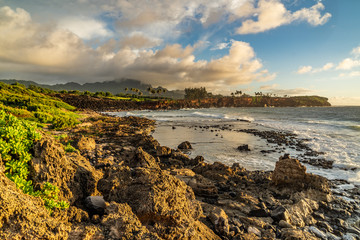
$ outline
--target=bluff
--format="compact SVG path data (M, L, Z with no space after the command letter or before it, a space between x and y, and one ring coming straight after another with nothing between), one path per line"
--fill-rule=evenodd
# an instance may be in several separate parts
M201 108L222 107L300 107L304 106L308 107L321 106L331 106L327 98L323 97L315 96L283 97L232 97L210 98L191 100L182 99L180 100L171 100L145 101L141 102L117 100L106 98L98 98L84 95L64 94L59 93L54 95L56 97L71 105L81 109L91 109L97 111L110 111L133 110L139 110L148 109L152 110L163 109Z

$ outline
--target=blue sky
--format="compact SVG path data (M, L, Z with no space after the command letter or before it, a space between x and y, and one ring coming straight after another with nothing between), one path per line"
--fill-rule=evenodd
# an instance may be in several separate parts
M320 95L328 97L333 105L360 105L360 16L357 12L360 8L360 0L296 0L221 0L213 2L202 0L175 0L171 1L157 0L110 0L106 1L88 0L34 0L30 1L16 0L0 0L0 78L26 79L49 84L72 81L81 83L110 80L118 78L134 78L153 85L175 89L204 86L212 92L226 94L238 90L252 94L256 91L281 95Z

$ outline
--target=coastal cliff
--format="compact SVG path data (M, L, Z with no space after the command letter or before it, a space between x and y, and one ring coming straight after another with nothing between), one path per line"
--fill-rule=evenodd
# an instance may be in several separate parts
M90 109L100 111L110 111L133 110L142 110L148 109L152 110L163 109L201 108L224 107L300 107L331 106L327 98L323 97L315 96L289 97L268 97L264 96L256 97L232 97L210 98L191 100L171 100L149 101L138 102L132 101L115 100L108 98L98 98L84 95L64 94L56 93L54 96L61 99L65 102L80 109Z

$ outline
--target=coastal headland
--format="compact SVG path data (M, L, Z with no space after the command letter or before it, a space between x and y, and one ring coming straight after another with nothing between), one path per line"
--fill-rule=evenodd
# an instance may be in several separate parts
M106 98L98 98L86 95L66 94L57 93L52 96L62 99L64 102L81 109L90 109L98 111L111 111L134 110L164 110L188 108L234 107L298 107L323 106L321 107L331 106L326 97L313 96L291 97L269 97L265 96L257 97L230 97L210 98L190 100L186 99L176 100L162 100L137 102L133 101L122 101Z
M76 122L69 126L62 122L73 118L65 114L75 110L57 99L37 93L30 92L19 86L12 87L2 86L1 93L34 94L25 101L2 101L2 145L7 144L11 138L7 130L12 130L10 123L18 123L8 112L20 119L25 117L44 121L38 131L42 138L35 138L30 149L31 157L27 162L26 180L31 182L34 190L41 189L44 196L25 194L26 187L19 188L19 184L8 178L17 174L9 168L12 158L17 158L17 152L1 150L0 177L0 239L188 239L359 239L359 222L352 222L359 214L359 208L357 204L334 195L331 190L334 184L325 178L307 173L304 165L287 155L280 156L274 171L249 171L237 164L228 166L220 162L208 163L202 156L190 157L183 152L192 145L181 142L176 150L162 145L150 135L156 126L153 120L135 117L111 117L89 110L77 112ZM50 198L44 190L49 183L56 187L56 198ZM48 109L41 106L52 102L58 118L52 119ZM62 205L49 204L50 200L54 202L63 201L67 203ZM23 107L14 109L14 102ZM44 120L45 112L49 118Z

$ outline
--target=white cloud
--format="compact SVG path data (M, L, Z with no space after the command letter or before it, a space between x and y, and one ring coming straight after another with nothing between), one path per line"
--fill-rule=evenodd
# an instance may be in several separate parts
M303 74L308 73L312 71L312 66L303 66L299 67L299 68L297 72L299 74Z
M351 54L357 56L355 57L360 56L360 46L357 47L353 49L352 48Z
M105 24L97 20L88 18L80 17L82 18L76 17L71 17L63 19L59 22L59 27L68 30L72 32L81 38L85 40L89 40L95 38L107 38L113 36L112 32L107 29Z
M326 63L321 69L321 71L326 71L333 68L334 66L334 64L332 63Z
M314 68L311 66L303 66L299 67L298 71L297 72L298 74L313 73L317 73L330 70L331 69L334 67L334 64L330 62L328 63L326 63L323 67L319 68Z
M260 60L256 58L254 50L249 43L236 41L232 42L228 54L222 57L208 61L202 60L196 61L194 54L195 46L188 46L184 48L178 44L167 45L165 48L155 51L147 49L137 49L148 44L148 39L144 36L134 34L121 42L111 39L96 49L87 46L79 36L67 30L60 29L53 25L41 25L32 21L30 16L26 11L19 9L15 11L9 8L0 8L0 72L5 75L15 72L19 76L25 75L29 78L44 79L50 75L70 80L74 79L78 82L98 81L100 79L107 79L123 77L135 78L145 82L166 87L181 88L185 86L205 86L211 89L220 88L229 85L236 85L250 83L254 81L265 81L273 79L276 75L268 72L263 66ZM134 49L133 45L139 48Z
M356 60L349 58L347 58L345 59L339 63L337 67L335 68L338 70L349 70L355 67L356 67L360 66L360 60Z
M242 6L243 9L245 6L244 12L240 11L240 15L239 16L243 17L244 16L248 17L253 15L257 16L257 20L249 19L245 20L242 24L242 26L237 29L237 33L242 34L247 34L263 32L272 29L276 28L280 26L289 24L295 21L305 21L314 26L321 25L325 24L331 17L331 13L326 13L323 15L319 12L324 9L324 5L320 2L310 8L304 8L293 13L286 9L283 3L278 0L259 0L257 7L252 7L248 5Z

